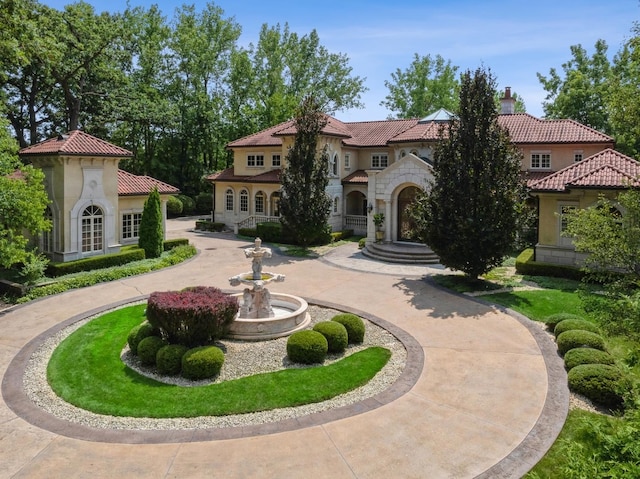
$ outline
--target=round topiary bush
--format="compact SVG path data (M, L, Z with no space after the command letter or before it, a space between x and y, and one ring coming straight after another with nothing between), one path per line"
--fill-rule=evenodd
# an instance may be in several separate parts
M202 346L190 349L182 356L182 376L188 379L194 380L198 380L211 378L219 374L224 362L224 353L220 348L213 346Z
M182 366L182 358L188 350L186 346L175 344L170 344L162 347L158 350L156 357L156 365L158 373L168 375L176 375L180 373Z
M550 331L554 331L557 324L564 320L569 319L585 319L580 316L574 314L568 313L558 313L546 317L542 320L547 326Z
M584 396L604 406L614 409L618 408L622 405L625 394L630 390L630 383L616 366L597 364L583 364L575 367L568 372L568 383L571 390Z
M588 347L605 351L605 346L604 339L598 334L592 332L580 330L570 330L562 333L556 338L558 349L561 355L564 355L568 351L575 348Z
M326 338L319 332L311 330L305 330L293 333L287 340L287 354L290 360L294 362L306 364L322 363L324 360L328 351L328 343Z
M166 209L169 216L175 216L180 215L183 211L183 205L182 201L178 198L174 196L169 196L167 199Z
M363 320L359 317L350 313L342 313L333 317L332 320L341 324L346 328L348 336L348 343L361 343L364 341L365 327Z
M607 352L591 348L575 348L568 351L567 352L564 357L565 367L568 371L579 365L586 364L598 364L613 365L615 361L613 357Z
M343 353L348 344L348 334L346 328L341 324L335 321L324 321L316 324L313 328L313 330L319 332L326 338L328 345L328 352L333 353Z
M589 331L597 334L601 333L597 325L589 321L582 319L565 319L558 323L554 329L554 333L556 337L562 333L566 331L573 330L580 330Z
M148 336L140 341L137 348L139 358L143 365L156 365L156 357L158 350L167 344L165 340L164 340L158 336Z
M157 331L155 327L145 320L144 322L137 326L131 329L128 335L127 341L132 354L137 355L138 346L141 340L147 337L157 335Z

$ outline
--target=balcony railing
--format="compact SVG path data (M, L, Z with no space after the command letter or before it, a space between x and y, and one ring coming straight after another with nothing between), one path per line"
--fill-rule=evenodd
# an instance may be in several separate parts
M240 228L255 228L259 223L270 222L280 222L280 217L278 216L256 215L252 215L239 222L235 223L234 231L237 235Z
M353 230L355 235L366 235L367 231L367 215L344 215L343 229L349 229Z

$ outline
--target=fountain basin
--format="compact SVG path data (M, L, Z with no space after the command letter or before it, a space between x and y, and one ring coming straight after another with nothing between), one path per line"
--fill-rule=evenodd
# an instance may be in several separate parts
M309 325L311 320L307 311L308 303L302 298L292 295L281 293L271 293L271 303L274 313L274 317L260 318L244 318L239 315L231 325L227 337L234 339L250 341L258 341L272 339L289 335L296 331L304 329ZM237 298L242 307L243 301L243 293L233 294Z

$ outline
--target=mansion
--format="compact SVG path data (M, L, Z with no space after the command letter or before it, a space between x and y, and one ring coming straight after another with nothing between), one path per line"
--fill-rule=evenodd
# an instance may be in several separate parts
M442 109L422 119L344 122L328 115L318 143L327 148L329 181L327 192L332 201L329 222L333 232L348 229L366 236L368 246L375 242L376 232L372 219L375 212L384 214L384 243L395 244L408 241L409 221L405 210L419 189L427 188L432 176L432 156L442 123L450 121L452 114ZM562 212L569 206L585 207L595 202L600 193L611 197L640 174L637 162L614 151L614 138L572 120L545 120L523 113L515 113L515 102L507 87L502 102L498 122L509 131L512 142L520 149L522 156L521 170L525 174L532 194L538 199L539 233L536 255L538 261L573 265L579 260L570 241L562 236ZM234 166L209 176L208 180L213 184L214 221L224 223L237 232L241 227L254 227L258 222L279 220L278 202L282 193L280 175L289 149L295 139L295 122L291 120L229 143L227 147L234 154ZM611 171L623 170L612 178Z

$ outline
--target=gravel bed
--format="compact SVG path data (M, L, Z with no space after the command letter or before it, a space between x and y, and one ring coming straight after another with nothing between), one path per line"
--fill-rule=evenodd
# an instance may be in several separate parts
M95 414L73 406L59 398L49 387L46 377L46 368L52 353L61 341L92 318L88 318L72 325L46 340L32 356L26 368L23 383L26 394L38 407L61 419L95 428L125 430L160 430L221 428L263 424L298 417L352 404L371 397L385 390L399 378L406 364L406 351L401 342L386 330L364 319L366 331L364 344L350 345L343 355L329 355L324 363L326 365L370 346L382 346L393 352L389 362L369 383L357 389L323 402L301 406L239 415L163 419L120 417ZM166 383L182 385L186 387L197 386L234 379L259 373L291 368L308 367L292 363L286 358L286 337L273 340L257 342L222 340L219 345L225 352L225 361L220 375L213 380L194 382L177 377L160 376L150 369L141 366L131 354L126 346L122 353L122 359L130 367L144 375ZM317 322L331 319L339 311L310 305L311 327Z

